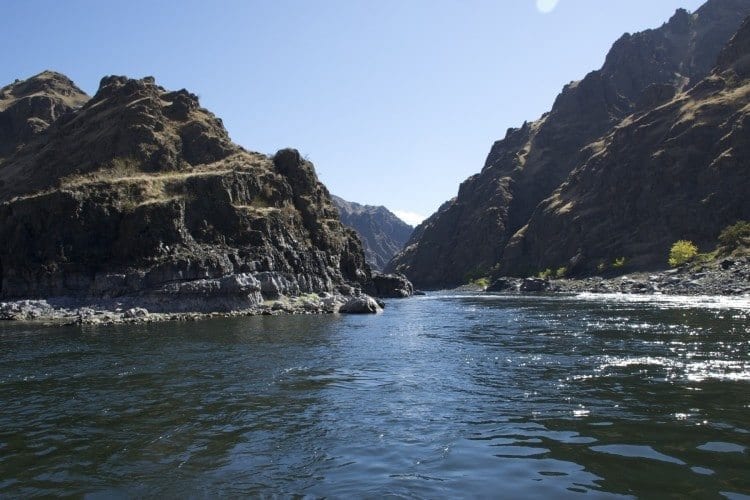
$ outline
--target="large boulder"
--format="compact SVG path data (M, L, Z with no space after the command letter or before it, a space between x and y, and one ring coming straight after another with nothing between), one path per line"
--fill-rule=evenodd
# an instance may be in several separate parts
M359 295L361 296L351 298L343 305L339 309L339 313L352 314L374 314L382 311L382 309L375 299L366 295Z
M368 285L367 291L376 297L385 298L405 298L413 295L414 291L412 283L404 276L400 274L383 274L374 272L371 281Z
M525 292L542 292L548 289L550 285L549 280L540 278L527 278L522 281L520 288L520 291Z

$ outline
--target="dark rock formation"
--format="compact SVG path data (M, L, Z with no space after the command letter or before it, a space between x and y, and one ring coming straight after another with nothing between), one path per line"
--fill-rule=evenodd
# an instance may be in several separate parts
M517 279L509 278L505 277L501 277L493 281L485 290L487 292L515 292L520 291L521 282Z
M347 314L374 314L382 311L381 307L376 300L370 297L364 295L357 297L353 297L340 307L339 312Z
M575 274L590 274L618 257L625 257L630 269L664 268L670 246L679 239L691 240L704 250L714 249L720 230L736 221L750 218L750 74L747 70L750 59L750 23L749 19L721 54L716 71L687 91L655 109L630 116L603 139L598 153L574 171L565 183L537 207L527 226L517 233L506 248L502 271L520 275L529 270L568 266Z
M80 107L88 100L88 96L76 86L66 77L57 73L46 71L29 80L22 81L18 80L14 83L0 89L0 158L9 155L19 146L27 142L46 129L53 122L62 116Z
M411 235L413 228L404 222L386 208L382 206L376 206L362 205L344 200L336 196L332 196L333 201L339 211L341 220L343 224L355 230L361 238L364 248L367 261L373 269L381 271L397 252L401 250Z
M549 280L540 278L527 278L522 281L520 287L520 291L525 292L541 292L547 290L549 287Z
M79 110L70 105L64 113L43 116L52 121L32 134L18 132L11 153L0 162L0 272L2 298L59 296L94 297L142 296L161 308L191 309L195 303L204 303L201 309L226 310L256 304L264 298L308 292L333 292L342 287L361 287L371 279L359 239L353 231L344 227L325 187L318 181L312 164L291 149L279 151L273 158L247 151L231 142L220 120L200 106L196 96L186 91L169 91L155 84L153 78L134 80L123 77L105 77L96 95L88 100L66 77L47 72L3 89L2 96L47 95L53 102L86 102ZM12 107L2 104L4 114Z
M505 138L493 145L482 171L461 184L457 197L449 201L417 228L403 251L388 264L386 271L401 271L419 287L433 288L460 284L476 277L495 273L505 258L505 246L513 235L525 226L538 204L551 195L568 177L574 169L600 153L605 146L603 138L632 113L667 102L678 92L685 90L708 74L721 50L750 12L750 0L710 0L692 15L681 9L660 28L622 37L613 45L602 68L587 75L583 80L566 85L549 112L536 121L508 131ZM547 240L547 246L556 246L555 240Z
M383 274L374 272L370 284L369 282L365 289L370 295L383 298L404 298L414 295L414 290L413 285L405 276L396 274Z

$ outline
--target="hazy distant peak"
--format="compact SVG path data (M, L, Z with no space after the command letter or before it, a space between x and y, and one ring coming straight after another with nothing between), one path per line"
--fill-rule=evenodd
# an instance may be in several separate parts
M370 265L377 270L382 270L387 262L402 248L410 236L413 230L412 226L408 225L384 206L363 205L345 200L337 196L332 195L332 200L339 210L342 223L356 231L363 243L367 260Z

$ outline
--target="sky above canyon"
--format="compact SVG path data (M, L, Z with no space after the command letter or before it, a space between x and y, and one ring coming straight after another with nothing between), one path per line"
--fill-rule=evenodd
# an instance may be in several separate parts
M9 0L3 3L3 62L0 66L0 86L50 69L64 73L92 96L102 75L154 76L159 84L170 89L186 88L200 96L202 105L221 117L233 140L251 150L270 153L284 147L295 147L315 164L319 176L332 193L361 204L384 205L413 225L436 210L440 204L454 196L462 180L480 170L493 142L504 137L506 129L537 118L550 108L562 86L600 67L611 44L624 33L659 27L679 6L694 12L701 0L377 0L316 0L134 1L114 3L89 0Z

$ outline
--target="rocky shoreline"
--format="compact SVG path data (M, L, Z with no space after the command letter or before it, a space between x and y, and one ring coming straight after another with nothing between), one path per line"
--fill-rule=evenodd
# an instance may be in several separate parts
M599 293L652 294L675 295L722 295L727 296L750 295L750 256L727 257L711 263L685 266L679 268L656 272L637 272L614 277L593 276L579 279L519 278L497 278L484 291L491 292L508 292Z
M347 284L342 284L329 290L305 292L299 285L300 279L280 274L280 273L235 274L215 279L203 279L172 283L153 290L144 290L141 294L112 297L80 297L66 296L43 299L25 299L0 302L0 320L33 321L62 325L80 324L99 325L168 321L192 321L206 318L290 314L372 314L381 312L386 305L380 298L403 298L413 295L413 286L404 276L374 273L364 289Z
M281 296L274 300L268 300L253 306L225 311L197 312L163 312L148 310L152 303L142 301L135 297L123 297L116 299L87 300L63 297L40 300L19 300L0 303L0 320L23 321L31 321L60 326L73 325L110 325L128 323L144 323L168 321L193 321L220 317L265 316L313 314L338 314L381 313L385 305L384 301L362 294L349 296L336 293L311 293L293 297Z
M339 291L265 297L256 303L222 310L184 310L185 303L177 307L178 298L139 296L93 299L59 297L40 300L19 300L0 302L0 320L31 321L55 325L106 325L169 321L193 321L221 317L354 313L379 313L386 304L356 288L345 288ZM621 293L625 294L750 296L750 256L725 258L709 264L687 266L653 273L638 272L615 277L588 277L580 279L518 278L501 277L485 288L477 285L466 285L454 289L458 291L517 293ZM382 276L382 282L391 281L388 288L376 280L379 287L367 291L374 294L380 292L381 296L404 297L422 294L411 289L411 284L394 276ZM388 294L386 288L396 292Z

